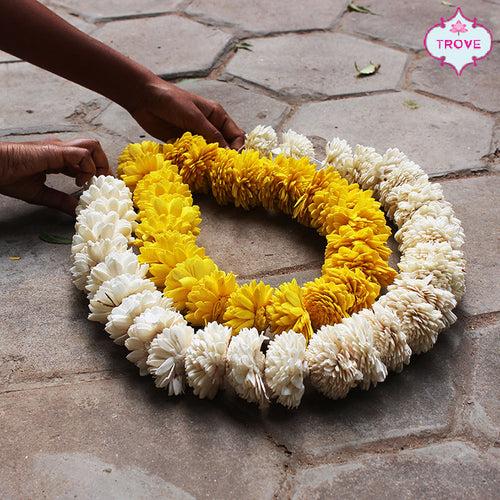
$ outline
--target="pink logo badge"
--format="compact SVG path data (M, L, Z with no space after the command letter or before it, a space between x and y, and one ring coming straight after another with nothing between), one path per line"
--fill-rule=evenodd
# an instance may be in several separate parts
M426 34L424 40L424 45L430 55L434 58L439 60L442 66L447 65L452 66L459 77L464 68L470 64L477 65L477 61L486 57L492 49L492 35L489 29L477 22L476 18L470 19L464 16L460 7L458 7L454 15L448 19L441 18L440 22L429 29Z

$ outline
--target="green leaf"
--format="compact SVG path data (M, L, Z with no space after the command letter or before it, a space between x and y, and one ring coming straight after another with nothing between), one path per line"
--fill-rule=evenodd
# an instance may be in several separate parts
M365 14L370 14L374 15L376 14L367 7L361 5L357 5L352 2L348 4L347 9L350 12L355 12Z
M236 52L239 50L245 50L252 51L252 44L248 42L244 41L242 41L236 43L233 48L234 52Z
M418 103L415 101L411 99L407 99L404 101L404 105L408 108L412 110L415 110L419 108L420 107Z
M72 239L68 237L59 235L52 234L44 232L43 232L39 234L39 238L43 241L53 244L70 244L72 243Z
M370 61L370 63L366 66L360 69L355 61L354 65L357 72L357 76L358 78L365 77L373 75L379 71L381 65L380 64L376 64Z

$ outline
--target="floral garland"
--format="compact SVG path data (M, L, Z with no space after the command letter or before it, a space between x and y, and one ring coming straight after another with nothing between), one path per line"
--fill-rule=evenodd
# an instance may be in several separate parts
M90 301L89 319L102 322L113 340L129 349L128 359L139 367L141 375L152 374L156 385L174 395L184 392L186 382L200 398L213 398L225 380L247 401L265 404L270 397L290 408L300 405L305 379L329 398L343 397L354 387L368 388L384 380L389 371L400 371L412 354L430 350L440 332L457 320L452 310L464 292L463 231L439 185L430 183L423 170L395 148L381 155L372 148L357 145L353 152L346 142L337 138L327 144L322 168L316 169L311 141L292 131L284 133L280 145L272 128L259 126L247 135L244 152L223 149L188 133L172 144L143 143L128 145L119 159L119 178L97 177L81 196L72 248L74 264L71 270L75 286L86 291ZM191 192L211 192L217 202L249 209L260 205L270 211L282 211L326 236L327 243L321 277L300 287L294 279L276 289L257 281L238 285L234 274L221 271L196 243L200 221L200 210L193 202ZM402 253L399 276L387 265L390 252L386 244L390 232L380 205L400 229L394 234ZM382 287L388 291L375 302Z

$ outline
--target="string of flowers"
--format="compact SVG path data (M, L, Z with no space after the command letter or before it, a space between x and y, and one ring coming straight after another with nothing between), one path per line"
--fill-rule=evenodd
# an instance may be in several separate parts
M330 398L344 397L354 386L366 389L385 379L388 371L400 371L412 354L430 350L440 332L456 320L452 310L464 292L463 230L437 184L431 184L423 170L395 148L380 156L374 149L357 145L353 152L346 142L336 138L327 144L325 161L319 170L314 163L312 143L292 130L284 133L280 144L272 128L259 126L247 135L245 150L240 153L207 143L200 137L188 133L174 143L162 145L148 141L127 146L119 159L119 178L97 177L81 197L72 248L74 263L71 271L75 285L89 294L90 320L101 321L114 342L127 346L129 359L139 367L141 374L152 374L158 387L167 389L169 395L181 394L188 384L199 397L214 397L225 378L241 398L263 405L271 398L288 407L297 407L304 391L304 379ZM250 209L259 205L270 211L282 211L326 237L325 259L321 277L300 287L294 279L276 289L256 280L239 286L234 275L220 270L196 242L201 220L199 208L193 204L192 192L211 193L217 202ZM399 228L395 236L402 254L399 275L389 267L387 240L390 234L381 205ZM375 302L383 286L388 292Z

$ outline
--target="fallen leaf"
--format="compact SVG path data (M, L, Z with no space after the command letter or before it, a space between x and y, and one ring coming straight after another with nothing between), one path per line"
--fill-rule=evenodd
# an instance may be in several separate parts
M443 5L449 7L454 7L454 3L453 5L451 2L444 0L442 0L441 3Z
M376 73L377 73L380 68L381 64L374 64L374 63L370 61L370 63L366 66L360 69L355 61L354 65L357 72L357 76L358 78L365 77L372 75Z
M360 5L355 4L352 2L348 4L347 9L350 12L355 12L365 14L370 14L374 15L376 14L367 7Z
M245 50L252 51L252 44L248 42L242 41L235 44L233 49L235 53L236 52L239 50Z
M9 256L9 259L12 261L17 261L21 259L21 257L19 256Z
M420 107L418 103L415 101L411 99L407 99L404 101L404 105L408 108L412 110L415 110L419 108Z
M70 244L72 243L72 239L65 236L57 235L43 232L39 234L39 238L43 241L53 244Z

